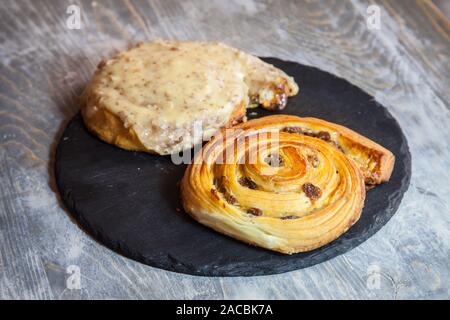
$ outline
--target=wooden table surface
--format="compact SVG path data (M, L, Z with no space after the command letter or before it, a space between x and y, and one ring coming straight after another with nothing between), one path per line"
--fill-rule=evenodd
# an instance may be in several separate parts
M266 1L258 0L208 1L20 1L6 0L0 2L0 298L52 299L95 298L174 298L193 299L216 298L320 299L335 298L351 299L370 298L450 298L450 119L450 23L434 5L425 1ZM411 185L398 211L389 223L373 237L351 252L317 266L280 275L242 278L213 278L182 275L153 268L120 256L98 243L80 229L63 207L55 190L53 167L54 148L64 126L78 110L76 100L99 61L134 42L157 38L192 40L218 40L257 55L277 57L315 66L343 77L370 93L397 118L408 139L414 165ZM81 29L68 29L66 8L72 4L80 6ZM380 7L380 29L367 28L367 9L372 3ZM69 277L70 266L81 273L81 290L72 281L77 273Z

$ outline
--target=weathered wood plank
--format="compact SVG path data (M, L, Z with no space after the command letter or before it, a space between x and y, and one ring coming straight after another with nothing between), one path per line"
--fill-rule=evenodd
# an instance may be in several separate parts
M450 217L450 189L448 185L450 161L449 127L450 75L450 23L429 1L253 1L15 1L0 1L0 243L0 298L137 298L308 298L448 298L450 294ZM413 158L412 184L398 212L385 228L364 244L343 256L314 267L277 276L244 278L208 278L187 276L154 269L114 254L85 234L64 211L56 195L52 172L52 159L55 143L64 124L78 109L76 99L99 61L132 42L156 38L219 40L258 55L278 57L316 66L346 78L364 89L389 108L399 121L408 138ZM66 7L72 4L80 6L83 25L81 30L69 30L66 26ZM369 30L366 25L367 6L375 3L381 7L381 30ZM81 270L81 290L66 289L66 267L77 264ZM366 281L380 278L379 289L372 289Z

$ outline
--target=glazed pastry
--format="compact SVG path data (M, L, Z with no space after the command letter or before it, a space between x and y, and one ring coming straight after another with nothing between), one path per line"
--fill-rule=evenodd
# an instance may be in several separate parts
M172 154L191 147L205 139L209 139L219 128L231 126L243 120L247 106L260 105L268 109L282 109L286 105L287 97L294 95L299 91L294 80L282 71L256 57L219 43L184 42L172 41L157 41L151 43L141 44L106 61L101 62L83 96L81 112L85 123L88 129L105 141L125 149L163 154ZM201 126L202 134L194 134L196 125Z
M388 181L394 160L390 152L377 144L346 128L318 119L279 115L248 121L212 138L196 156L187 169L181 183L182 200L185 210L199 222L229 236L254 245L287 254L313 250L334 240L346 231L359 219L363 207L366 191L363 171L376 180L370 182Z

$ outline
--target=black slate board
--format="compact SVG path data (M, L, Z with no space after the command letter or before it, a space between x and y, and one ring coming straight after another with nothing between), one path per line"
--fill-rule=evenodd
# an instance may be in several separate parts
M347 232L330 244L314 251L288 256L251 246L217 233L201 225L189 217L182 209L179 197L178 183L184 173L185 165L173 165L170 156L161 156L125 151L105 143L88 133L78 114L68 125L57 148L56 157L56 179L63 200L72 214L91 235L110 248L126 256L152 266L172 271L203 276L251 276L281 273L310 266L328 260L354 248L377 232L395 213L409 184L411 173L411 159L406 140L397 122L384 107L375 102L373 98L347 81L315 68L271 58L264 59L282 69L295 78L301 87L299 95L290 99L287 107L281 113L322 118L348 127L378 142L392 151L397 158L391 181L368 192L361 219ZM273 113L259 108L250 110L249 118L265 116Z

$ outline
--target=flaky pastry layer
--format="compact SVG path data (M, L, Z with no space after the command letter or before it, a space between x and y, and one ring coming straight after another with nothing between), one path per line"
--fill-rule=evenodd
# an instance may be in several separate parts
M318 119L276 115L253 120L236 126L232 130L216 136L204 146L187 169L181 183L182 200L185 210L197 221L222 233L253 245L288 254L313 250L334 240L351 227L360 217L366 193L365 181L378 183L389 179L394 160L390 152L372 141L347 128Z

